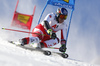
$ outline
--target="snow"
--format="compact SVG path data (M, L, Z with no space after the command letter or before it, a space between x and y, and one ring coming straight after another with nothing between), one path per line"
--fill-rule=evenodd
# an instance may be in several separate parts
M0 37L0 66L41 66L39 65L44 66L97 66L95 65L90 64L83 62L74 60L69 58L67 59L65 59L56 54L49 56L45 56L42 52L34 51L26 50L22 48L16 46L7 42L7 40L5 40Z

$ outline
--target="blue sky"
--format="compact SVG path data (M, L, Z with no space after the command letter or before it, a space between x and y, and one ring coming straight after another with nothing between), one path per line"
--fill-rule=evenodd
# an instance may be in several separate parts
M99 45L100 41L100 34L99 36L100 32L100 6L99 8L100 4L99 5L100 1L100 0L76 0L74 13L73 14L71 26L69 34L68 42L67 46L68 50L67 48L67 53L71 54L70 55L70 59L71 58L84 61L92 63L96 63L100 64L99 61L100 63L100 43ZM34 5L36 5L36 10L33 21L32 28L33 28L37 25L39 17L45 5L47 0L42 0L40 3L40 0L20 0L20 1L17 11L21 12L22 13L28 14L32 14L33 12ZM0 0L0 28L4 27L11 28L10 26L12 19L13 15L17 0ZM46 9L41 20L43 20L43 19L47 14L51 12L55 12L58 7L51 6L49 5ZM68 22L67 19L66 21ZM10 36L12 36L11 34Z

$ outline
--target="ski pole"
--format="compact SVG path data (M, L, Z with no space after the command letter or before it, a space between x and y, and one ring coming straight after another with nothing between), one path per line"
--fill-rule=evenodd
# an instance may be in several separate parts
M54 47L49 47L47 48L54 49L58 49L60 48ZM63 52L61 53L65 54L67 53Z
M47 48L54 49L58 49L60 48L54 47L49 47Z
M5 28L1 28L4 30L14 31L19 32L27 33L40 35L45 36L45 34L42 34L30 32L18 30L11 29Z

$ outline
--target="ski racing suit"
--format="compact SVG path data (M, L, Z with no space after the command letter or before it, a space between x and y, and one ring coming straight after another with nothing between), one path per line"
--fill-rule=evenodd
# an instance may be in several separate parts
M61 23L58 23L58 22L56 18L54 13L52 13L48 14L45 18L43 22L42 20L42 22L35 27L32 31L33 33L37 33L36 34L32 34L32 37L29 37L28 43L43 43L44 45L44 47L50 47L55 45L59 43L59 39L57 38L53 39L49 37L51 36L47 33L47 30L45 26L44 25L44 21L45 21L49 22L50 27L52 30L52 31L56 33L57 31L61 30L61 41L60 39L61 44L65 44L66 42L66 38L67 28L67 24L65 22Z

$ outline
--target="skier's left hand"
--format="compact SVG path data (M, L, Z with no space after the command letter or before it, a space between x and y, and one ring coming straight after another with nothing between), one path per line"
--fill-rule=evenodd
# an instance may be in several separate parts
M57 38L55 33L53 31L50 35L50 38L54 39Z
M56 33L53 32L52 29L48 29L47 32L49 35L50 33L50 38L54 39L57 38Z
M62 44L60 48L59 47L59 51L64 52L66 52L66 48L67 49L65 44Z

